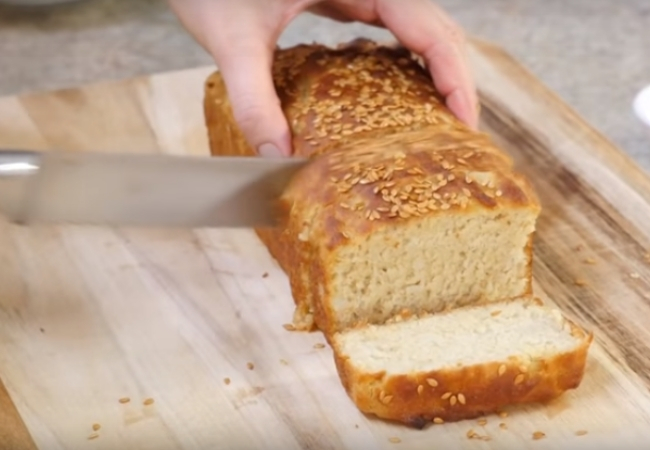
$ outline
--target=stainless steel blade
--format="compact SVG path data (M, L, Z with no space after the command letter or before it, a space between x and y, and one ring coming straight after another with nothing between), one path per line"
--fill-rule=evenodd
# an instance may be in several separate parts
M305 158L216 157L192 157L99 153L0 151L0 212L12 221L24 224L39 222L49 223L124 226L227 227L274 226L277 222L275 202L295 172L306 164Z

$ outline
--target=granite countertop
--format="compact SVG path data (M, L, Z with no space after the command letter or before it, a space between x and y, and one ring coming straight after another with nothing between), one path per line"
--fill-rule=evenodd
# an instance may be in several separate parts
M515 57L607 137L634 158L645 170L650 171L650 132L634 116L631 107L634 96L644 86L650 84L650 2L646 0L544 0L437 0L464 27L467 33L500 45ZM0 95L53 89L98 81L211 64L212 60L191 38L180 25L163 0L86 0L81 2L26 10L8 6L0 6ZM280 46L313 40L331 43L359 36L381 39L390 37L386 31L357 24L341 24L304 14L294 21L280 38Z

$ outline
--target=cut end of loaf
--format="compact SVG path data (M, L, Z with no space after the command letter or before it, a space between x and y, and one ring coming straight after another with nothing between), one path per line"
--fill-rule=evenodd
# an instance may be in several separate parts
M591 336L569 321L558 311L531 300L517 300L485 306L463 308L445 313L381 326L370 326L334 335L332 340L338 369L342 382L353 401L362 412L420 427L437 419L447 422L472 418L512 404L550 401L569 389L577 388L582 380Z
M332 314L338 319L336 329L344 329L366 323L378 324L404 316L438 312L472 304L480 304L519 297L530 292L530 264L529 245L534 228L536 212L525 209L501 211L484 211L480 213L427 217L407 224L377 230L366 238L340 247L335 256L337 260L330 284Z

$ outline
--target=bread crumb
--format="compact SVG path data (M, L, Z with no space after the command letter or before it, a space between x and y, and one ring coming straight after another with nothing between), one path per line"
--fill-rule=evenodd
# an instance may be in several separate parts
M325 344L321 343L318 343L314 344L313 348L316 349L322 349L326 347Z
M247 365L248 370L254 370L254 364L252 362L248 362Z
M287 361L284 359L280 359L280 364L284 365L288 365L289 364L288 361Z
M225 378L224 379L224 384L229 385L230 385L231 381L231 379L227 377Z
M400 443L401 441L401 439L397 437L391 437L387 440L389 440L389 442L394 443Z
M540 431L535 431L532 436L534 440L538 440L542 439L546 436L545 433L544 433Z
M358 424L357 424L355 424L355 428L357 428L358 430L359 426Z
M126 397L122 398L121 398L117 401L122 404L126 404L126 403L130 402L130 398Z
M143 401L143 405L148 406L153 404L154 402L155 401L151 398L148 398Z
M283 327L285 330L290 331L295 331L296 329L294 325L292 324L284 324Z
M433 423L438 424L443 424L444 422L443 418L437 417L433 419Z
M499 424L499 428L503 429L504 430L508 429L507 428L507 425L506 424L502 422L502 423Z
M587 434L588 433L587 430L579 430L574 433L578 436L583 436Z
M264 272L262 276L262 278L267 278L269 276L268 272Z
M98 431L101 427L101 425L97 423L96 423L92 425L92 430L94 431Z
M506 411L502 411L500 412L499 413L499 417L504 418L508 417L508 413Z
M99 435L98 433L93 433L89 435L87 439L90 440L96 439L100 436Z
M478 423L480 426L484 426L486 425L488 421L485 419L480 419L479 418Z
M467 438L470 439L474 439L486 441L492 440L489 436L485 435L480 435L477 433L472 429L470 429L466 434Z
M575 285L581 287L583 287L587 285L587 282L585 280L581 279L575 279L574 282Z

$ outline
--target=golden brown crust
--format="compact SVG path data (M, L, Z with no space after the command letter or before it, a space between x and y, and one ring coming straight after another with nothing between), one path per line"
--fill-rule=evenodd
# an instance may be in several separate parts
M286 226L275 229L257 229L257 234L289 277L296 308L295 327L305 330L320 329L327 333L335 331L337 326L329 306L328 259L336 248L386 226L395 227L408 226L410 221L438 214L461 214L483 209L527 208L537 214L539 205L532 189L526 180L513 172L511 159L493 144L488 136L469 129L451 114L434 88L427 72L405 49L378 45L366 40L357 40L334 49L318 45L302 45L277 51L273 68L274 82L291 129L295 154L314 158L313 163L300 173L286 190L282 200L288 214ZM206 80L204 107L212 155L254 155L235 122L222 77L216 72Z
M401 374L388 376L384 373L366 373L358 369L353 362L337 349L336 341L332 339L336 366L343 386L361 412L422 429L428 424L466 420L496 412L504 406L527 403L545 403L558 397L568 390L578 388L584 375L588 350L594 336L570 322L573 336L580 337L580 343L572 351L533 361L511 360L423 373Z

